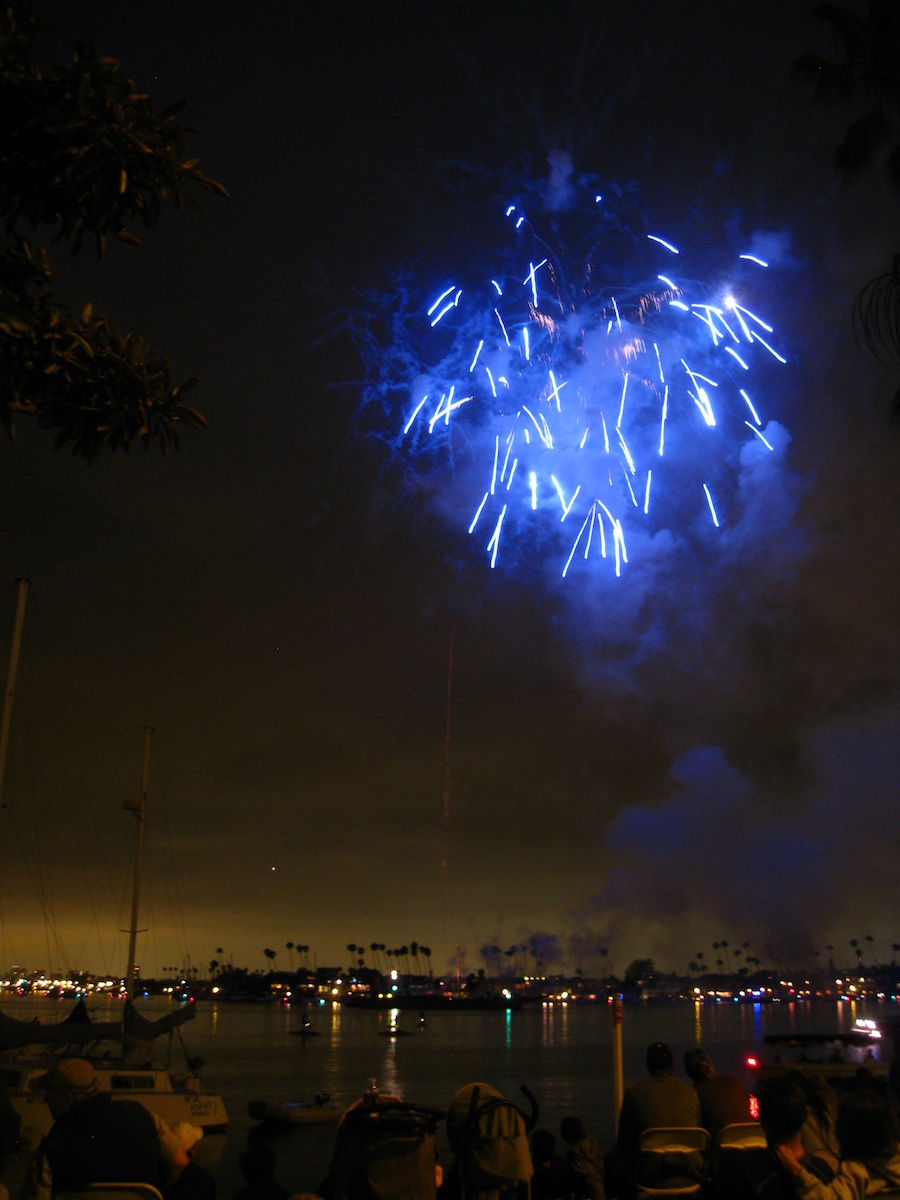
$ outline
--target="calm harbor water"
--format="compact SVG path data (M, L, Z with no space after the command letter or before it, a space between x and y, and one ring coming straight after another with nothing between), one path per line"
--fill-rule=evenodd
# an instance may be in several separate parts
M455 1091L468 1082L483 1081L527 1105L518 1088L526 1083L540 1103L539 1124L557 1132L562 1117L577 1114L604 1147L612 1141L615 1123L612 1066L613 1024L608 1006L537 1006L510 1013L428 1012L426 1029L417 1030L417 1013L403 1012L398 1021L411 1035L394 1039L378 1035L389 1026L389 1014L327 1006L309 1010L309 1019L320 1035L309 1039L291 1035L301 1024L300 1011L276 1006L203 1002L181 1034L188 1053L205 1058L204 1086L224 1097L231 1122L227 1136L204 1138L203 1151L218 1158L215 1171L220 1197L228 1197L242 1183L237 1160L249 1136L264 1136L278 1152L278 1180L292 1190L314 1190L327 1168L334 1129L328 1125L265 1131L247 1115L248 1100L308 1101L323 1090L345 1104L357 1098L373 1076L381 1089L411 1100L446 1107ZM709 1050L717 1069L752 1081L744 1062L768 1033L848 1030L857 1018L896 1016L897 1007L819 1001L812 1004L697 1004L676 1001L625 1005L622 1027L625 1085L643 1075L645 1047L658 1039L671 1043L678 1063L686 1050L700 1043ZM70 1009L68 1003L2 997L0 1006L12 1016L59 1020ZM146 1015L159 1015L165 1003L154 998L141 1006ZM96 1005L94 1019L110 1019L105 1003ZM179 1068L184 1060L177 1045L173 1049L172 1065Z

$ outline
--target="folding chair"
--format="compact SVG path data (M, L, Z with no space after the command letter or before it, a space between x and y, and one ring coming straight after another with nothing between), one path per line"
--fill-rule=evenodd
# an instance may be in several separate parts
M100 1182L57 1193L56 1200L163 1200L160 1191L150 1184L139 1182Z
M705 1181L705 1166L703 1156L709 1145L709 1134L705 1129L692 1127L674 1128L657 1127L644 1131L639 1140L638 1180L636 1194L637 1200L650 1200L655 1197L690 1197L699 1195Z
M718 1150L739 1151L765 1149L767 1145L765 1135L759 1123L755 1122L729 1124L721 1129L716 1140L716 1146Z

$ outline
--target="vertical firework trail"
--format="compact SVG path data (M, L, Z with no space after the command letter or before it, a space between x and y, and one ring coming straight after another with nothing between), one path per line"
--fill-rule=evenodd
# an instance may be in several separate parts
M444 898L444 910L445 938L448 934L449 922L449 844L450 822L450 750L451 728L451 703L454 641L455 637L455 628L451 630L447 692L445 732L443 806L443 841L441 866Z

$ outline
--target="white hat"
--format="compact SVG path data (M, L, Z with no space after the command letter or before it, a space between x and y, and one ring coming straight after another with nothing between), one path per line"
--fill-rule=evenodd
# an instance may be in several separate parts
M199 1127L183 1122L175 1126L172 1131L175 1136L181 1143L185 1151L189 1153L194 1147L204 1136L203 1129Z

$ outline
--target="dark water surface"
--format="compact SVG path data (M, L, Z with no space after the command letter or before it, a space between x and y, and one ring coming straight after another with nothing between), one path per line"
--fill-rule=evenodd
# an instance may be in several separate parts
M401 1013L398 1023L411 1034L394 1039L378 1035L389 1026L389 1014L325 1006L310 1010L309 1019L320 1035L307 1040L290 1033L300 1026L300 1012L279 1006L201 1002L195 1018L180 1033L188 1054L204 1056L204 1088L223 1095L230 1118L229 1134L204 1139L203 1154L219 1156L215 1172L221 1197L228 1197L242 1182L237 1160L250 1135L266 1137L278 1153L277 1179L292 1191L314 1190L327 1169L335 1127L327 1125L264 1130L246 1114L248 1100L309 1101L319 1092L328 1091L337 1102L356 1100L373 1076L381 1089L417 1102L446 1107L457 1088L475 1081L485 1082L528 1107L518 1088L526 1083L540 1103L539 1124L556 1132L564 1115L576 1114L604 1147L613 1141L615 1119L612 1009L604 1005L527 1007L515 1013L428 1012L426 1029L418 1031L416 1013ZM699 1004L677 1001L625 1005L622 1034L625 1085L644 1075L645 1048L657 1039L672 1044L678 1066L686 1050L700 1044L709 1050L718 1071L736 1074L752 1084L745 1062L767 1033L847 1030L858 1017L895 1016L897 1007L819 1001L811 1004ZM61 1019L70 1005L58 1002L3 999L0 1004L10 1015ZM165 1002L151 999L140 1007L147 1016L162 1012ZM178 1044L173 1047L172 1064L179 1069L184 1062ZM101 1003L93 1014L100 1021L108 1012Z

